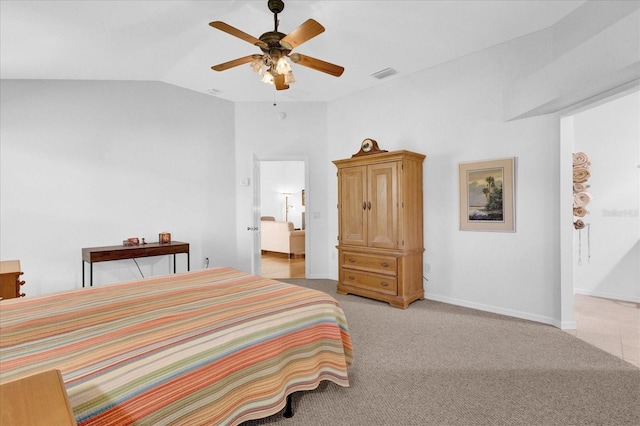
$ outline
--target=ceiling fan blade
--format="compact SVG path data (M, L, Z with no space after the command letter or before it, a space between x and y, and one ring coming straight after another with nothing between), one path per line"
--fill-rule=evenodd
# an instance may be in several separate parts
M341 76L344 71L343 67L308 56L302 55L302 54L295 53L288 56L293 62L331 75L337 77Z
M285 83L285 76L284 74L280 74L275 76L274 77L274 84L276 88L276 90L285 90L289 88L289 85Z
M252 36L244 32L221 21L213 21L208 24L213 27L245 41L257 46L266 48L268 45L264 42L259 39Z
M260 57L260 55L249 55L244 57L238 58L227 62L212 66L211 68L216 71L222 71L241 65L248 63L254 60L255 57Z
M325 31L325 28L318 22L312 19L309 19L303 23L280 40L280 44L287 49L291 50L296 47Z

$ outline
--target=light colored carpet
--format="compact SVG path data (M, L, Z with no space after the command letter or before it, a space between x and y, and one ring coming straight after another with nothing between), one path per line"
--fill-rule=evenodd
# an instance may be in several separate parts
M349 369L351 387L342 388L332 383L324 383L314 391L295 393L293 397L294 417L286 420L280 413L265 419L246 422L245 426L279 424L291 426L340 425L528 425L550 426L555 425L640 425L640 369L554 327L427 300L412 303L407 310L391 308L388 304L351 295L343 297L335 292L336 282L331 280L286 279L281 280L324 291L335 297L344 309L353 341L355 362Z

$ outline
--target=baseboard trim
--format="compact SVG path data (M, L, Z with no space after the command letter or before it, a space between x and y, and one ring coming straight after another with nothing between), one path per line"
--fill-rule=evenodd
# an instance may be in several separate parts
M440 295L426 293L425 296L426 299L450 304L470 308L492 313L508 316L554 326L561 329L563 325L560 321L550 317L504 308L472 302ZM566 326L570 326L570 322L566 322Z
M310 279L331 279L326 276L326 274L310 274L305 278ZM336 284L337 286L337 282L336 280Z
M588 290L576 288L574 288L574 294L578 294L609 299L630 302L636 303L640 303L640 297L624 296L617 294L595 291Z
M561 321L556 327L560 328L562 330L573 330L577 329L577 323L574 321Z
M261 250L261 256L267 256L280 258L293 259L304 259L305 257L305 253L291 253L277 252L265 250Z

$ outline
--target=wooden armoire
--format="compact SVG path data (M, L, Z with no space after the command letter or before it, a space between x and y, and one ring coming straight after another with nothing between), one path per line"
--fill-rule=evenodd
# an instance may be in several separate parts
M355 155L348 159L332 161L338 167L338 209L339 225L338 246L339 278L337 289L338 294L354 294L387 302L395 307L406 308L413 300L424 299L423 282L423 201L422 166L425 155L406 151L395 151Z

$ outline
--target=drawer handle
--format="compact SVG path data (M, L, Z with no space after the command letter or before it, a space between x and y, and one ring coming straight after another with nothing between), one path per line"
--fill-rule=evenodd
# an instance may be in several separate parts
M369 202L371 201L367 202L367 207L370 211L371 209L371 202Z
M362 206L363 206L363 210L366 210L366 207L367 205L365 201L363 201Z
M352 263L355 263L356 261L357 260L353 258L349 258L348 261Z
M381 282L381 285L384 287L388 287L389 285L389 283L385 282Z
M385 267L389 267L389 264L385 262L384 262L380 264L382 265L380 266Z
M351 280L355 280L355 277L353 276L349 276L348 279Z

